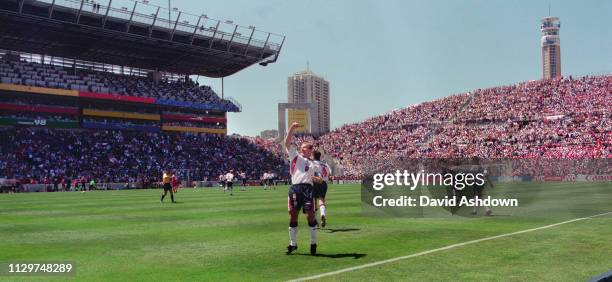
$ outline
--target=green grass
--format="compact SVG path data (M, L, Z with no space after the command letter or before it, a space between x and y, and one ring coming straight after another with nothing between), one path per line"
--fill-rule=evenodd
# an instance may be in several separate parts
M328 194L329 227L319 231L319 257L308 256L309 237L305 218L300 216L299 248L297 255L287 256L283 253L288 242L286 200L287 186L280 186L274 191L264 191L257 187L241 192L237 187L233 198L217 189L201 190L183 189L177 195L178 204L159 203L160 190L146 190L57 193L0 194L0 261L72 261L76 263L76 275L68 277L28 276L0 276L0 280L74 280L99 281L129 280L146 281L190 280L285 280L303 277L419 252L467 241L541 226L612 210L610 184L582 184L580 192L564 184L532 185L539 194L547 193L546 200L563 199L576 205L563 211L554 209L541 217L499 210L491 217L394 218L365 216L361 213L359 185L331 185ZM322 280L459 280L474 281L508 280L515 281L552 280L582 281L612 269L612 216L608 215L579 221L541 230L464 246L383 265L327 277ZM541 205L532 203L529 211L546 211L551 205L542 200Z

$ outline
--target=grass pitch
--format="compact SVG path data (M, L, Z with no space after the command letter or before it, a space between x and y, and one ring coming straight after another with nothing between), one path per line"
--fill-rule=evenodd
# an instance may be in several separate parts
M237 186L232 197L216 188L204 190L182 189L176 196L178 204L159 203L160 190L143 190L55 193L0 194L0 262L25 261L71 261L76 263L76 274L72 276L0 276L1 281L39 281L60 280L103 281L127 280L146 281L197 280L290 280L411 254L477 239L548 225L578 217L612 211L610 183L582 184L582 190L568 189L565 184L533 184L540 192L544 189L563 199L580 204L580 216L568 212L537 217L496 215L491 217L404 218L366 217L361 213L359 185L330 185L328 196L328 227L319 231L319 256L309 256L309 236L305 217L300 217L297 255L285 256L284 251L288 241L287 186L280 186L270 191L255 187L242 192ZM454 248L391 263L325 277L321 280L433 280L456 281L526 280L583 281L612 269L612 215L606 215L535 231ZM539 209L547 210L544 203Z

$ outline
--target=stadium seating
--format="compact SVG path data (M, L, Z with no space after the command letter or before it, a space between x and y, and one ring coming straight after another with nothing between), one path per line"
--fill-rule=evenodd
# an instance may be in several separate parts
M345 125L317 139L309 140L333 156L342 170L341 178L359 178L368 164L405 157L414 158L555 158L612 158L612 124L611 120L612 98L612 75L589 77L533 81L514 85L477 90L469 95L456 95L442 99L405 108L358 123Z
M612 76L590 77L535 81L515 85L476 90L472 93L455 95L401 109L357 123L344 125L330 133L317 138L308 135L298 136L294 142L310 141L334 159L340 173L336 178L359 179L367 165L403 158L455 158L568 159L612 158ZM132 131L38 129L0 127L0 165L9 174L25 179L34 178L38 180L65 175L94 177L99 181L123 181L142 176L157 178L160 170L166 166L178 169L192 169L192 179L214 178L227 169L244 170L250 178L258 179L264 171L273 171L286 178L287 170L279 143L261 138L245 138L237 136L190 135L185 133ZM186 115L163 126L195 126L196 120ZM151 126L150 122L142 121L123 122L119 129L131 129ZM107 121L85 119L81 122L93 128L109 128L99 124ZM123 92L135 95L132 91L130 87Z
M74 90L84 92L107 93L147 98L155 98L158 104L207 109L217 109L227 111L239 111L238 106L228 100L221 99L209 86L200 86L196 83L189 81L162 81L156 82L146 77L121 75L108 72L99 72L82 69L66 69L60 66L46 65L31 62L0 60L0 83Z
M127 131L39 129L29 128L0 128L0 166L4 174L22 180L24 184L30 181L41 182L44 178L55 179L67 177L74 179L84 177L101 182L133 182L146 178L158 182L163 168L169 168L186 175L183 170L189 169L190 180L215 179L220 174L232 169L245 172L249 179L258 179L266 171L274 171L287 172L283 160L268 152L260 149L243 139L213 135L197 135L184 133Z

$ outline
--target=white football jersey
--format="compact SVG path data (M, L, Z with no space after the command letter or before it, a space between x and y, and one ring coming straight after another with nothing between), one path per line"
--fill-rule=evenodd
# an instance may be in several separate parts
M313 162L309 159L299 155L295 146L293 146L288 150L289 154L290 168L291 180L292 184L312 184L312 176L314 175L312 170Z
M321 178L326 182L330 181L329 180L329 177L331 173L332 172L330 167L326 162L320 161L313 161L313 165L314 175Z
M233 174L230 172L228 172L225 176L225 180L228 182L232 182L234 178L234 174Z

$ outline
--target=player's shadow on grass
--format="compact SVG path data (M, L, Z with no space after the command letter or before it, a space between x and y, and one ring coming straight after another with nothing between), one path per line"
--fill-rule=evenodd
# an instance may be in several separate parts
M360 259L366 256L368 254L354 253L332 254L325 254L317 253L317 254L313 256L318 257L329 258L333 259L346 258ZM311 256L313 255L305 254L298 254L301 255L306 255Z
M361 229L357 228L339 228L335 229L331 228L326 228L328 229L321 229L328 233L345 232L359 231Z

